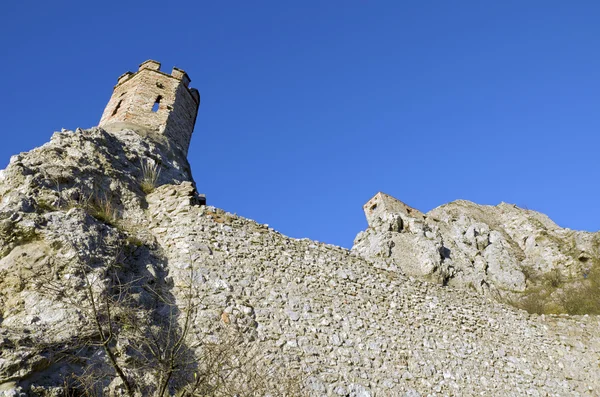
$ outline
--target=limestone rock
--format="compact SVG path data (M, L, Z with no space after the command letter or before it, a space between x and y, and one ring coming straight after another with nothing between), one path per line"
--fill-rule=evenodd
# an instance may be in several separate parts
M484 206L461 200L441 206L425 214L384 193L378 193L363 207L370 227L357 235L352 250L380 267L397 269L404 274L437 281L445 285L468 286L484 293L490 293L497 297L517 297L529 288L538 286L533 279L533 275L539 280L552 273L566 280L583 280L594 264L600 262L600 233L579 232L561 228L543 214L504 203L497 206Z

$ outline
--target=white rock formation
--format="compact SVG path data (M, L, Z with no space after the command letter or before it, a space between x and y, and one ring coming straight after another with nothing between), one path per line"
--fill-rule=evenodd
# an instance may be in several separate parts
M532 276L541 279L544 275L555 274L563 280L571 283L584 280L600 259L600 233L589 233L560 228L544 214L503 203L496 206L484 206L461 200L437 207L425 215L390 196L380 192L363 207L370 227L358 234L352 250L380 267L396 270L406 275L422 277L439 282L445 285L468 286L479 291L501 297L514 297L526 291L533 283Z

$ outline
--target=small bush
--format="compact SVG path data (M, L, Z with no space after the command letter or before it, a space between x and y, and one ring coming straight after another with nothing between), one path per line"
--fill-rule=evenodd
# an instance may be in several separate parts
M555 269L541 276L542 285L530 288L518 299L510 299L505 302L529 312L539 314L569 314L573 315L594 314L600 314L600 263L594 259L594 263L590 270L585 273L581 279L565 279L559 271Z
M128 235L125 241L126 245L126 246L135 247L139 247L144 246L144 242L141 239L134 235Z
M521 266L520 270L524 276L526 282L531 282L533 283L538 281L539 280L539 276L535 269L533 267L527 266Z
M105 193L101 193L99 188L91 193L78 192L74 197L59 197L56 205L40 200L37 204L41 211L49 211L62 210L67 211L73 208L80 208L84 210L89 214L100 221L112 226L116 226L120 218L120 214L113 202Z
M586 276L585 280L580 285L566 289L561 297L561 303L566 313L573 314L600 314L600 268L597 264Z
M56 211L59 207L53 204L53 203L43 199L37 199L36 201L37 207L42 213Z
M560 287L563 283L563 277L561 273L558 269L553 269L544 275L544 281L550 286L554 288L556 288Z
M600 314L600 289L589 286L581 288L575 288L573 287L566 290L561 298L561 303L566 313L574 315L593 314Z
M522 298L508 302L511 305L515 307L526 311L533 314L546 314L546 297L541 293L537 291L524 296Z

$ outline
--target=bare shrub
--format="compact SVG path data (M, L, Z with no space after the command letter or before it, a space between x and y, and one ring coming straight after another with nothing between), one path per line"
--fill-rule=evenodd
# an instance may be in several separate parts
M176 395L180 397L238 397L265 396L305 396L304 381L297 369L274 365L269 359L269 355L254 342L244 341L243 335L231 328L228 333L222 334L220 342L203 342L201 347L193 380L180 389Z
M71 347L73 359L82 360L82 370L71 377L64 387L64 395L99 396L103 395L150 396L159 397L170 396L187 397L300 396L305 395L299 371L272 365L272 358L255 343L248 341L240 331L232 328L220 334L217 342L193 334L192 327L196 319L199 295L193 284L195 270L190 270L189 279L179 291L178 300L160 280L151 285L134 272L127 272L126 257L118 254L111 263L93 268L79 261L70 272L82 283L78 294L53 272L45 279L38 279L38 286L77 310L83 320L79 338ZM90 351L83 358L81 351Z

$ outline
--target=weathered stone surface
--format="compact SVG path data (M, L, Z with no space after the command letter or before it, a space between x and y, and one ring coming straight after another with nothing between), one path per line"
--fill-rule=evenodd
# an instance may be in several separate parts
M600 234L574 231L560 228L545 215L504 203L497 206L482 206L466 201L457 201L444 205L424 214L383 193L379 193L363 207L370 226L367 230L358 234L352 250L381 267L396 269L405 275L422 277L449 285L466 286L497 297L517 297L533 284L532 275L540 279L553 271L566 281L584 280L594 262L600 262Z
M158 143L146 141L133 130L107 131L97 128L85 131L56 133L46 146L15 156L0 178L0 396L60 392L64 376L76 372L92 358L99 365L107 361L101 349L70 351L74 340L89 329L89 318L82 309L67 302L84 302L85 277L97 280L98 294L110 286L109 271L118 265L120 276L135 283L131 295L135 303L162 316L169 315L143 291L160 289L183 303L191 283L194 293L193 354L202 341L218 341L226 330L236 330L268 357L271 367L301 371L309 395L349 396L486 395L596 395L600 389L600 321L595 316L533 316L472 291L450 286L466 274L457 264L461 255L478 257L472 268L489 270L484 281L492 284L498 280L518 290L520 281L495 258L513 259L518 234L537 220L549 231L553 223L533 213L529 222L512 220L513 207L501 205L493 217L469 203L459 202L425 215L386 198L378 213L368 214L371 229L360 236L355 252L305 239L292 239L263 225L213 207L201 206L186 161ZM140 190L141 163L151 158L162 166L157 188L147 195ZM96 191L110 200L117 212L112 220L91 211L84 199ZM540 234L518 246L525 254L544 251L539 244L548 244ZM405 269L447 281L448 287L407 276ZM47 286L58 285L68 301L47 292ZM132 357L125 346L115 346L123 363ZM566 233L583 246L588 242L586 235ZM105 391L119 396L119 384L114 380ZM461 240L445 240L449 229ZM66 351L80 360L62 361Z
M61 364L61 359L71 348L76 349L75 340L89 329L89 319L82 315L85 279L104 280L108 267L114 265L124 249L131 249L130 238L134 237L147 246L152 246L155 238L144 230L146 201L140 187L142 161L157 161L160 165L158 184L188 183L192 187L191 177L186 159L177 156L166 147L147 141L135 131L127 130L110 133L98 128L55 133L49 143L30 152L14 156L5 170L0 171L0 359L0 384L27 380L26 389L39 380L59 387L60 378L72 372L67 364ZM145 260L151 260L154 267L162 268L162 264L156 257L140 255L139 263L132 259L127 262L133 267L128 270L140 277L147 273ZM98 293L109 284L97 282Z
M530 317L524 313L469 292L426 283L375 267L344 249L310 241L290 239L264 226L211 207L192 207L186 211L166 210L165 201L178 202L191 193L182 186L174 196L165 185L149 196L150 210L153 215L151 226L161 247L180 247L168 251L169 263L184 263L191 260L201 264L203 300L212 302L203 310L236 313L234 323L252 333L270 350L277 351L281 360L300 358L300 365L322 383L310 383L314 395L400 395L413 392L469 395L488 394L518 395L530 393L567 395L571 393L586 395L595 385L597 357L583 353L581 362L569 361L570 375L552 374L567 368L567 364L552 363L549 357L569 356L556 341L554 317ZM576 328L582 324L590 330L582 344L595 351L599 348L597 336L592 335L600 324L595 317L562 317ZM237 307L253 307L254 317L249 318ZM188 249L210 243L211 252ZM171 273L177 282L186 274L174 269ZM218 324L208 322L201 325L205 333ZM573 382L575 373L584 376Z

